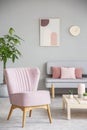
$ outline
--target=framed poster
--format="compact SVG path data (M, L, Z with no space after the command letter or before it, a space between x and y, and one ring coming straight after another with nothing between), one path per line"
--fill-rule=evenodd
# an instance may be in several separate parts
M49 18L47 19L40 19L40 46L59 46L60 44L60 19L58 18Z

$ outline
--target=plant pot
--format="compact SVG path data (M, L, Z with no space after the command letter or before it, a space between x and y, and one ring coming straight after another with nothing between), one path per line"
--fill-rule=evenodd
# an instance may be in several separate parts
M0 84L0 97L8 97L8 93L7 86L6 84Z

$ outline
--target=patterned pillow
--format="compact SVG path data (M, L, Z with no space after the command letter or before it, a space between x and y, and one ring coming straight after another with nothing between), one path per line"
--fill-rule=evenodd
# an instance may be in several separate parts
M66 67L68 68L64 67L61 67L61 78L64 79L68 79L66 78L71 79L75 79L76 78L75 75L75 68L73 67L74 68L70 68Z

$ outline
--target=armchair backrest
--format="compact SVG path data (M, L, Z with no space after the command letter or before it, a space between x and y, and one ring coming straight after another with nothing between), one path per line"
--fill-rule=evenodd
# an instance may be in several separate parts
M15 93L19 93L29 91L33 91L37 90L39 80L40 74L40 72L38 68L9 68L5 70L5 78L8 90L9 95Z

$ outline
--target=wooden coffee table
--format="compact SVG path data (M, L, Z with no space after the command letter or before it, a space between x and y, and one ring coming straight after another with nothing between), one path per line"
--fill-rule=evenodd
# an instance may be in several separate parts
M63 95L62 97L63 105L63 109L65 109L66 107L67 113L67 119L71 119L71 109L87 109L87 100L86 100L79 98L78 99L78 95L74 95L73 99L71 99L70 100L69 95Z

